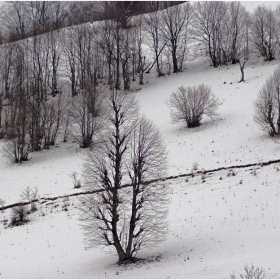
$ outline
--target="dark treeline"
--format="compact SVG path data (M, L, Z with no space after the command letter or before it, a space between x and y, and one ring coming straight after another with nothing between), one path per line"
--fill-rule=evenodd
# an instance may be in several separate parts
M70 26L84 23L117 18L121 19L124 26L131 16L142 14L164 9L184 2L186 1L168 1L164 2L158 1L143 1L139 2L133 1L75 1L68 2L54 1L7 1L1 5L2 12L0 17L0 21L2 28L0 42L5 43L12 42Z
M0 47L0 138L5 138L4 154L15 162L27 161L30 152L48 148L56 143L57 135L62 135L62 140L66 142L70 135L83 148L91 146L95 137L102 127L102 103L106 92L114 90L129 91L135 89L135 83L143 85L145 81L145 75L153 69L159 77L183 71L185 63L190 53L194 56L208 55L214 68L223 65L239 63L243 82L245 65L254 51L268 61L275 59L279 53L280 39L279 35L280 5L274 10L261 5L251 14L238 2L204 2L186 3L170 6L170 2L134 2L130 1L118 2L28 2L7 2L3 7L3 16L1 21L3 26L2 36L4 43Z

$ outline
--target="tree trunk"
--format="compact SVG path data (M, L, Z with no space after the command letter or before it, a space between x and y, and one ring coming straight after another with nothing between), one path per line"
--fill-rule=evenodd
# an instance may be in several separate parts
M245 66L245 62L244 61L242 65L239 61L239 63L241 72L241 78L239 82L239 83L244 82L245 82L244 71Z
M117 43L116 41L117 46L116 63L116 75L115 88L116 90L120 90L120 43L119 32L119 28L117 28L117 37L116 39Z
M131 210L131 216L129 230L129 236L126 251L126 258L129 259L127 258L131 259L132 247L134 232L135 227L136 223L136 218L137 208L136 210L137 205L136 200L137 194L137 190L135 190L139 188L139 185L137 184L138 186L133 185L133 194Z
M2 98L0 95L0 131L2 127Z
M177 73L178 71L178 64L176 54L176 49L173 49L172 51L172 55L173 69L173 73Z

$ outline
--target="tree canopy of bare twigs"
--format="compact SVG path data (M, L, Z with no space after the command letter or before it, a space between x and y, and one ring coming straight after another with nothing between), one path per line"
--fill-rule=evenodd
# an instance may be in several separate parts
M221 103L219 99L213 94L211 88L206 85L202 84L200 85L186 88L182 86L177 89L177 91L173 92L167 101L167 105L168 105L170 109L171 121L174 123L183 121L186 122L188 128L200 126L203 115L210 117L211 119L215 119L218 115L217 110Z
M189 34L190 24L192 20L193 11L192 7L189 3L185 3L181 5L177 5L163 11L162 14L162 21L160 27L160 33L164 40L166 42L172 57L173 73L176 73L182 71L182 66L185 58L187 47L187 42Z
M145 184L146 180L160 178L166 170L166 154L164 144L159 132L151 122L143 117L139 119L138 114L138 105L132 96L113 92L107 100L107 127L102 136L103 141L99 148L88 153L84 163L83 180L85 185L92 190L102 190L95 194L87 195L81 199L80 210L80 218L82 222L85 235L85 242L89 247L104 246L113 246L118 254L119 263L133 261L140 249L144 247L153 246L165 239L166 230L167 198L166 189L161 183ZM126 183L131 184L127 187L122 187Z
M79 95L72 97L70 114L71 118L70 132L72 136L79 144L80 148L85 148L90 147L93 143L93 139L98 133L102 126L101 114L102 106L102 102L101 91L96 89L95 85L89 85L84 89L80 91Z
M218 1L199 1L194 3L194 19L192 32L193 36L196 40L201 42L207 50L208 54L211 59L213 67L217 67L222 64L226 63L227 57L224 56L227 53L224 40L228 36L225 36L226 28L226 23L230 20L227 18L228 10L228 2Z
M275 136L280 134L280 68L275 70L272 76L268 79L259 92L257 99L253 102L254 110L254 118L255 122L261 126L261 128L268 132L270 136Z
M267 7L263 5L259 5L254 11L252 18L251 31L253 39L254 45L255 43L256 48L262 56L263 56L265 60L270 61L275 59L277 43L279 37L277 29L277 17L275 13L272 9Z

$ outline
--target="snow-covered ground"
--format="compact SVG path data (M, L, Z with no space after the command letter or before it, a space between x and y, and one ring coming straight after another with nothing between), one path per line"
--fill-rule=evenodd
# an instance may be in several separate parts
M277 158L279 158L280 146L272 141L254 122L253 117L253 109L252 102L255 100L259 90L265 81L278 66L278 61L275 61L270 64L264 63L257 63L251 62L245 70L245 75L246 83L238 83L241 75L238 65L218 68L213 70L208 59L203 58L189 63L185 72L152 81L148 87L137 93L142 112L149 118L153 120L160 129L166 142L169 153L170 175L190 172L193 162L197 162L202 167L206 169L210 169L221 166L227 166L265 161ZM205 118L199 128L191 129L186 129L185 123L175 125L170 122L169 110L166 101L170 94L180 86L194 86L202 83L211 85L213 91L220 99L223 103L219 110L220 116L215 122Z
M257 174L248 168L244 170L235 170L236 175L232 176L230 171L222 171L211 175L207 175L203 184L201 174L187 180L183 178L169 181L168 185L171 201L170 206L168 238L166 242L148 251L141 252L138 256L146 260L131 265L121 266L116 265L117 256L108 254L97 249L89 250L84 249L81 229L79 224L75 206L76 201L72 198L66 202L62 199L40 206L40 210L31 215L31 221L23 226L4 229L2 222L0 226L0 278L7 278L184 278L228 278L233 271L242 272L245 263L252 264L265 268L267 278L280 278L279 263L280 259L279 254L280 246L279 235L280 217L279 219L280 171L274 166L268 166L257 169ZM62 210L63 204L70 204L67 211ZM0 215L0 220L8 216L6 212Z
M166 181L168 186L171 200L168 219L169 225L167 241L155 248L140 252L138 257L144 259L132 265L118 266L116 256L97 249L85 249L76 209L77 197L71 197L69 201L59 199L39 205L39 210L31 215L29 223L19 227L7 228L3 221L10 218L10 209L0 213L0 278L228 278L233 271L241 272L245 264L253 264L265 268L267 278L280 278L280 241L279 234L280 218L279 214L280 180L279 167L275 164L258 168L255 176L252 168L236 169L236 176L232 176L228 170L207 174L204 183L200 173L189 179L183 178ZM251 59L245 70L246 83L238 83L240 76L239 66L226 66L215 69L211 67L208 59L200 58L188 63L183 73L156 79L153 75L146 77L147 84L135 94L140 104L141 112L154 121L160 130L167 146L169 163L168 176L189 173L194 162L198 163L199 168L210 169L280 159L280 146L278 142L271 139L254 123L252 102L256 97L261 86L278 66L278 60L269 63ZM83 152L74 142L65 144L58 141L57 146L48 151L31 154L31 160L21 165L10 165L0 154L0 198L6 201L6 205L18 202L21 191L27 186L38 187L40 197L52 197L75 193L69 174L73 171L81 172ZM219 110L221 116L215 121L205 118L199 128L187 129L185 124L171 124L166 98L180 86L197 85L203 83L211 86L213 91L223 102ZM68 211L63 211L64 204L69 204Z

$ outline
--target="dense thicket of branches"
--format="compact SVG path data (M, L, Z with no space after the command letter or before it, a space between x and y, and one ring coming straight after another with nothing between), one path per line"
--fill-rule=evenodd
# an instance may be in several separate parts
M218 116L217 110L221 103L217 97L213 94L211 88L206 85L202 84L197 86L191 87L179 87L176 92L173 92L167 101L168 106L170 107L170 111L171 119L173 123L180 122L182 121L186 123L188 128L191 128L200 126L203 115L205 115L212 119Z
M14 162L20 162L27 159L29 152L47 149L55 143L60 131L64 134L63 140L66 141L68 135L74 137L81 147L91 146L100 127L102 97L107 90L129 91L135 89L135 82L145 84L145 73L150 73L154 66L159 77L167 74L183 71L190 52L195 55L208 54L214 67L231 63L239 63L242 75L240 81L245 81L244 68L253 51L257 52L268 62L277 56L280 44L279 35L279 17L280 5L275 11L259 5L252 15L238 2L197 2L192 5L188 3L179 4L174 2L135 2L131 1L117 2L83 2L78 6L76 2L34 1L20 2L13 1L5 3L2 19L3 26L2 39L18 41L0 45L1 64L0 69L0 138L6 137L7 142L6 149ZM62 29L65 25L76 24L81 21L89 22L84 24ZM132 17L142 11L154 11L153 13ZM110 19L91 24L97 17Z

